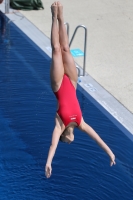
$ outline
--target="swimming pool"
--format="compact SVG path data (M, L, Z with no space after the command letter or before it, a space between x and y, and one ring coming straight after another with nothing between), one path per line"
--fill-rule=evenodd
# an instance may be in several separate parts
M81 199L90 200L131 200L133 196L133 144L118 127L113 124L87 97L78 90L77 92L84 118L100 135L115 153L117 165L110 169L109 160L106 154L89 138L84 134L75 129L75 141L70 145L60 143L53 161L53 173L51 179L46 179L44 175L44 168L51 139L51 135L54 125L54 117L56 109L56 100L50 88L49 72L51 59L21 31L13 23L8 21L4 16L1 27L6 27L6 32L0 36L0 170L1 181L0 192L0 199L4 200L15 199L23 200L38 199L53 200L57 199L61 200L68 199L77 200Z

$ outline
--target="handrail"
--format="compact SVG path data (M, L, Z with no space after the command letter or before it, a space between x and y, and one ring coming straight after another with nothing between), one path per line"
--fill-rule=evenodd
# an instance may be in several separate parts
M66 22L64 24L65 26L66 24L67 30L68 40L69 38L69 24L70 23Z
M74 32L70 42L69 44L69 48L71 45L73 40L78 29L79 28L84 28L85 32L84 46L84 55L83 68L83 75L80 76L85 76L86 60L86 51L87 37L87 29L84 25L80 25L78 26L77 26Z
M9 12L10 4L10 0L5 0L5 13L8 14Z
M80 70L76 65L76 68L78 72L78 78L80 75Z

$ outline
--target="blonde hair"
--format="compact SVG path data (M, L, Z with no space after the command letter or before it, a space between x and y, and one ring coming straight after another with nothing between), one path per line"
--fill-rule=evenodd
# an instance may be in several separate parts
M59 140L62 142L70 143L74 140L74 136L73 131L70 127L68 127L63 131L62 135L61 135ZM65 142L65 140L66 140L66 141Z

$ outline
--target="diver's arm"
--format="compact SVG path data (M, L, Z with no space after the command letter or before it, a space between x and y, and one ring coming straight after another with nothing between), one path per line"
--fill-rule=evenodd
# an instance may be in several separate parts
M106 144L100 137L92 128L93 127L91 127L86 123L85 123L83 119L82 119L81 123L79 127L79 129L87 133L92 139L96 141L99 146L109 155L110 159L110 165L113 166L111 165L115 164L115 156L111 150Z
M46 164L45 169L45 174L48 179L51 175L52 169L51 165L53 158L55 154L56 149L59 141L59 139L62 133L62 131L59 120L58 121L58 116L57 118L56 116L55 121L56 124L52 135L52 139L51 144L50 146L48 155Z
M52 162L52 160L53 158L58 144L61 133L61 129L59 127L55 126L52 137L51 145L49 151L47 160L48 161L46 162L51 164Z

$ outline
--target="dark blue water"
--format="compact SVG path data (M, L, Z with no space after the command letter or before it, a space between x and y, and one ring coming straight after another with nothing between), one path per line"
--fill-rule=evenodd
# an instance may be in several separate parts
M1 32L0 39L0 181L0 200L91 200L133 200L133 143L99 110L81 93L77 91L78 98L81 106L84 118L99 134L115 153L117 165L111 168L109 165L109 158L88 136L78 130L75 130L75 140L71 145L59 143L52 165L53 169L52 176L49 180L44 177L44 169L52 133L54 126L54 119L56 108L56 100L51 90L49 74L51 59L46 55L26 36L11 22L1 16L0 28Z

